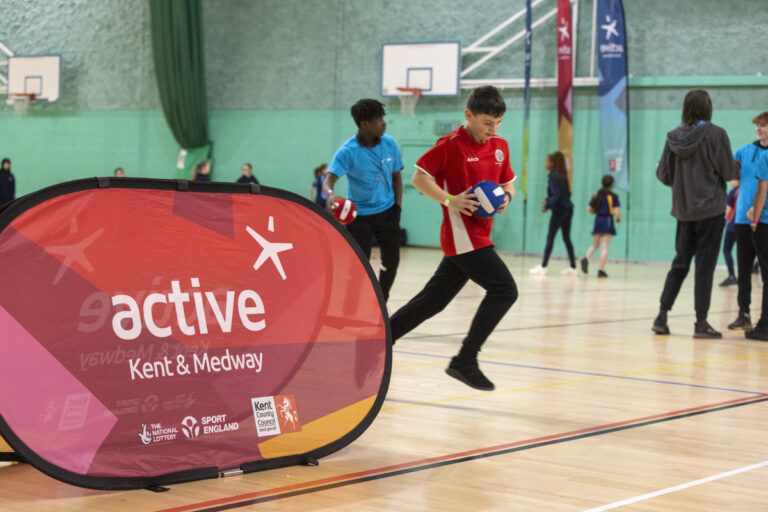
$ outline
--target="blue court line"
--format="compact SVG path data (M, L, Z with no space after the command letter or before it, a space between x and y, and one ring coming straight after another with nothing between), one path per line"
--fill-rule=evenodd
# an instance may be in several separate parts
M706 389L760 395L764 392L751 391L719 387L698 385L694 384L643 378L608 374L546 367L484 360L479 360L482 364L487 364L541 370L564 373L603 377L652 383L665 384L680 386ZM433 354L393 350L393 352L411 355L443 359L451 359L452 356L444 356Z
M504 328L498 328L494 330L495 333L545 329L551 328L570 327L591 325L619 323L639 321L641 320L651 322L653 321L653 317L642 316L644 317L624 318L578 322L559 324L537 325L533 326ZM465 336L466 331L456 333L426 334L409 335L406 339L422 339L442 337ZM668 315L668 318L681 318L695 316L694 314L690 313L686 314ZM738 309L734 310L726 310L715 312L709 314L738 313Z

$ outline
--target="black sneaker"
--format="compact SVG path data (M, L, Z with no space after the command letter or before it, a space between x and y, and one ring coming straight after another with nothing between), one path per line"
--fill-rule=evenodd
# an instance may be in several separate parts
M759 321L754 325L754 328L749 329L745 331L745 338L755 340L764 341L768 341L768 322L761 317Z
M724 287L730 286L738 284L738 279L734 276L730 276L721 282L719 286Z
M589 261L586 257L585 257L580 260L581 270L586 274L588 273Z
M598 270L597 278L607 278L608 276L606 272L602 270Z
M652 330L655 334L664 335L669 335L670 331L666 319L664 319L659 316L653 322Z
M471 387L479 390L490 391L495 389L494 385L480 370L476 360L460 360L455 357L453 357L446 371L448 375Z
M763 341L768 341L768 331L756 328L755 329L745 330L745 338L754 340Z
M743 330L747 331L752 329L751 319L749 314L742 314L740 313L737 319L733 322L728 325L728 330Z
M722 334L714 329L706 320L697 321L694 325L694 331L693 338L708 339L717 339L722 338Z

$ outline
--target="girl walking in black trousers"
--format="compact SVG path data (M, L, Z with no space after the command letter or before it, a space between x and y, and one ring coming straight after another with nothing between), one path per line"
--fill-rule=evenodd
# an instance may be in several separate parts
M568 275L577 275L575 255L573 246L570 237L571 222L573 217L573 204L570 198L571 194L568 180L564 155L558 151L547 156L545 167L549 171L547 191L547 198L543 199L542 214L551 209L551 216L543 259L541 264L531 269L529 273L547 275L547 267L553 247L555 237L558 230L562 229L562 237L568 253L571 266L560 273Z

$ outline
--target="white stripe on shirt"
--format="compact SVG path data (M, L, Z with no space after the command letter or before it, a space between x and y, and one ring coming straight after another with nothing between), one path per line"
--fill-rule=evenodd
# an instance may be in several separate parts
M473 251L474 247L462 218L463 214L457 211L453 211L446 207L453 237L454 248L457 255ZM447 182L445 182L443 189L446 190L447 186Z

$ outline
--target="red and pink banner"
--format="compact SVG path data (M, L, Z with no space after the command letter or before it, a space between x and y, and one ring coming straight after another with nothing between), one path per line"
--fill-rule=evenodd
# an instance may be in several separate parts
M569 183L572 183L573 161L572 140L573 136L572 77L572 31L571 10L569 0L558 0L557 5L557 65L558 87L558 149L564 154L568 173Z
M249 471L300 463L341 449L363 432L378 412L388 385L391 356L386 310L373 272L344 228L309 201L281 190L222 184L203 184L158 180L91 180L62 184L17 200L0 214L0 424L0 433L17 453L43 471L66 482L96 488L134 488L217 476L222 469L237 468Z

